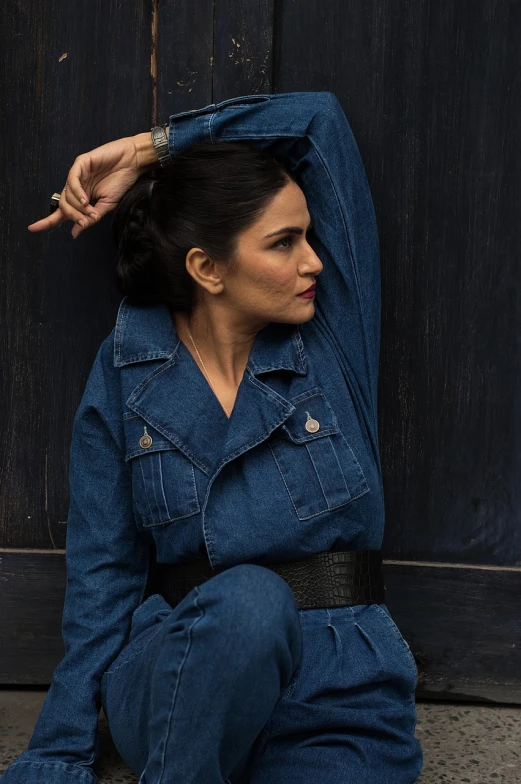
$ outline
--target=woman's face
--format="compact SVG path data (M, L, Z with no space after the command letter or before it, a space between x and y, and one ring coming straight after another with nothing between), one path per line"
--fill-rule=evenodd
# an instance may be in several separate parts
M299 186L291 181L275 196L260 218L246 230L239 235L234 264L218 266L223 284L222 303L233 310L236 315L256 323L280 322L299 324L307 321L314 316L314 294L301 295L315 284L315 279L324 266L307 241L306 234L310 226L310 218L304 194Z

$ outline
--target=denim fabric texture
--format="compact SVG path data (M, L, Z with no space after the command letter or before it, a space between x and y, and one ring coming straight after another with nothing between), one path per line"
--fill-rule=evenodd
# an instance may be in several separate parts
M202 140L245 141L287 161L304 192L314 227L309 240L325 267L317 278L314 318L301 325L271 324L257 334L229 421L175 328L166 305L135 306L122 299L114 328L98 349L73 425L69 470L70 494L66 549L67 582L62 628L66 654L58 665L28 747L0 778L2 784L96 784L93 765L99 757L98 714L102 704L117 748L143 784L248 784L312 783L411 784L422 768L422 751L415 737L417 668L411 652L385 604L299 610L285 580L263 566L328 550L381 549L384 527L384 503L377 429L377 390L380 338L380 261L374 208L358 148L338 99L329 91L243 96L170 117L169 138L171 156ZM192 591L174 609L158 594L145 598L152 551L160 562L179 563L207 556L215 567L228 568ZM321 424L314 434L304 428L309 415ZM146 433L153 441L146 449L139 442Z

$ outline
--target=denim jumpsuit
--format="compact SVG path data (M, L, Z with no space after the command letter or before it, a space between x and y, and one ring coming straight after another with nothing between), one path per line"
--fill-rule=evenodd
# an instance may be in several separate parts
M93 765L99 757L98 714L102 705L116 746L142 784L351 784L411 784L420 774L423 753L415 735L417 670L413 655L384 604L299 610L287 582L263 565L292 560L325 550L381 549L384 527L384 503L377 430L377 389L380 331L380 276L378 239L372 200L356 142L337 98L327 91L243 96L170 117L169 142L171 156L202 140L244 141L284 159L304 191L314 227L309 241L324 265L317 282L314 318L302 325L271 324L257 334L229 421L188 350L178 337L166 305L136 306L122 299L114 328L100 346L74 419L69 466L70 496L66 549L67 580L62 629L65 646L28 747L1 776L1 784L96 784ZM160 594L145 595L152 552L159 562L179 563L207 556L213 566L227 568L193 590L173 609ZM316 433L304 428L310 416L320 423ZM147 448L139 442L144 434L153 440Z

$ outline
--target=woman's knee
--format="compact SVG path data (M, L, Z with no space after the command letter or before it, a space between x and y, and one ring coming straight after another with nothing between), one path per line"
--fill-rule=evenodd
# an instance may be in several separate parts
M294 595L288 584L280 575L266 567L260 565L246 563L231 567L219 573L204 585L219 594L225 596L229 604L235 604L247 611L261 611L267 614L276 613L284 613L298 617L298 611Z
M285 580L275 572L266 567L255 564L239 564L219 573L199 587L200 594L199 601L209 607L218 604L222 607L223 613L234 630L241 629L245 634L265 640L270 637L269 633L279 631L288 635L300 645L301 628L299 612L293 592Z

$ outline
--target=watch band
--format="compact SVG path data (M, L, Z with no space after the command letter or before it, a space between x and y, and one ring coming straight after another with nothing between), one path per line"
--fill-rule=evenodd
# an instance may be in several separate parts
M161 166L163 167L171 163L171 157L169 152L168 135L166 128L170 125L167 122L166 124L152 127L151 132L152 142Z

